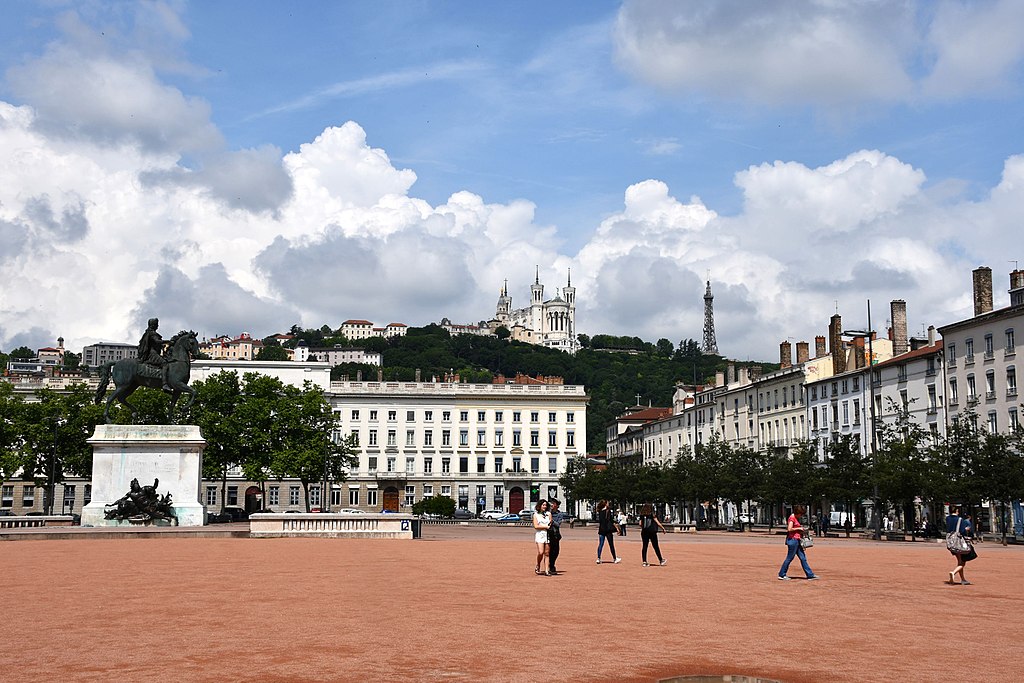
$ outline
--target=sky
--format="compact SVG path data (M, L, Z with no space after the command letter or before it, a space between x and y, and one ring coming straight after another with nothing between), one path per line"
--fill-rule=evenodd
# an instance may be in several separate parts
M79 2L11 0L0 7L0 348L52 346L61 335L71 351L98 341L135 342L155 315L166 337L185 328L204 336L273 333L358 319L420 326L446 318L461 324L490 319L505 280L515 308L526 305L537 271L548 299L571 278L576 291L578 333L701 340L705 283L712 282L718 351L737 360L777 360L781 340L812 342L838 311L846 328L865 328L869 300L874 328L884 335L892 299L905 299L911 335L972 315L971 270L985 264L993 269L996 307L1007 305L1008 273L1024 260L1024 40L1024 4L1016 0L937 1L809 0L773 3L650 0L487 3L464 1L302 2Z

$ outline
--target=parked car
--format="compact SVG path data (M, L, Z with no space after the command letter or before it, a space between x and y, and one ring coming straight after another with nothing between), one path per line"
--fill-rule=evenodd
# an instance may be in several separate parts
M509 513L497 519L496 521L501 522L517 522L521 521L521 517L517 514Z
M248 521L249 513L244 510L244 508L236 506L228 506L224 508L223 512L229 516L231 522Z
M454 511L453 517L456 519L466 520L475 518L474 517L473 513L469 510L465 508L459 508Z
M13 516L14 514L11 509L7 508L0 508L0 516Z
M362 510L355 508L342 508L336 511L336 512L340 514L363 514Z
M506 516L507 513L503 510L497 509L489 509L481 512L479 516L483 519L487 519L496 520L502 517Z
M224 512L217 511L215 512L208 512L207 517L207 524L218 524L232 522L231 514Z
M518 514L519 518L524 521L531 521L534 510L533 508L523 508Z

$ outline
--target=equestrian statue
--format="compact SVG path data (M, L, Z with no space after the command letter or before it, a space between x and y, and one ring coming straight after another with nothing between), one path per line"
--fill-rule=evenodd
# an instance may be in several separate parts
M134 419L138 411L127 399L137 388L144 387L163 391L171 396L167 419L172 420L174 408L182 392L189 394L185 409L192 405L196 394L195 390L188 386L191 360L200 354L195 331L181 331L165 343L157 330L159 323L158 318L151 318L138 346L137 358L127 358L100 366L99 371L100 382L95 395L95 404L103 401L111 377L115 386L113 393L106 399L104 417L108 425L112 421L108 412L115 398L130 409Z

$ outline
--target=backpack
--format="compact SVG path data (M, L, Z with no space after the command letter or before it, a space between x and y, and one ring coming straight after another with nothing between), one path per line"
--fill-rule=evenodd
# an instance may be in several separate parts
M654 514L653 511L650 516L645 516L644 519L642 529L644 531L650 532L656 529Z

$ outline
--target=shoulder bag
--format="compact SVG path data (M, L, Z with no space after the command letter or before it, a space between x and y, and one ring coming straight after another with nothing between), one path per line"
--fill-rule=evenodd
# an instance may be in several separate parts
M960 530L963 519L958 517L957 529L947 534L946 541L947 549L952 553L957 555L970 553L971 546L965 537L961 534Z

